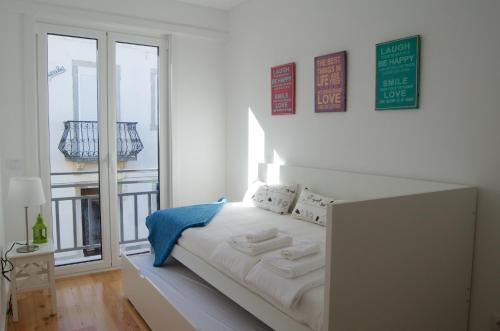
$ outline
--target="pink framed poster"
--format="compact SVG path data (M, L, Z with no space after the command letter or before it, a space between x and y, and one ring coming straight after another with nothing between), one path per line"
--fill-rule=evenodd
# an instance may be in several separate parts
M315 57L315 113L328 112L346 112L346 81L347 77L346 72L346 51Z
M271 105L272 115L280 115L295 114L295 63L290 63L277 66L271 68Z

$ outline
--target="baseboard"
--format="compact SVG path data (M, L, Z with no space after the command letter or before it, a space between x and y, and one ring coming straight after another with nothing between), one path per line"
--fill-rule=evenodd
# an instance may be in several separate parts
M98 269L96 269L80 272L71 273L59 275L56 275L55 280L59 279L75 277L80 276L93 274L100 273L117 270L121 269L120 265L115 267L110 267Z

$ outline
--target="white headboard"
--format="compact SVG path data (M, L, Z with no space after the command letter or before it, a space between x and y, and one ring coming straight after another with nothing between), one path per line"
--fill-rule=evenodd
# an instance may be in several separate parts
M272 173L275 177L279 175L279 183L288 184L295 184L299 185L299 192L306 186L310 188L317 193L337 199L353 201L360 200L367 200L407 195L440 191L466 187L462 185L411 179L367 174L333 170L309 168L286 165L277 166L270 164L261 163L259 166L259 178L265 182L269 182L269 178L268 174Z

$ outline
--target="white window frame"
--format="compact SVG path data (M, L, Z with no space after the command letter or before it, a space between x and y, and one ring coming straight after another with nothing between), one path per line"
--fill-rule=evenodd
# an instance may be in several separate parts
M102 260L56 267L56 275L78 274L114 268L120 265L118 237L119 230L118 217L116 173L116 140L108 138L114 136L116 129L116 113L107 109L113 109L116 105L115 89L116 73L114 66L107 63L114 63L115 52L114 45L116 41L156 46L160 48L159 59L159 147L160 208L166 208L172 206L171 124L170 117L170 77L169 66L171 62L169 52L169 37L147 37L129 34L123 34L98 30L35 22L34 26L36 46L36 63L37 67L36 88L38 104L37 122L38 172L42 178L48 201L51 201L51 191L49 133L49 122L47 68L47 35L52 34L97 39L98 45L98 58L97 62L98 82L98 119L100 123L99 135L108 139L100 139L99 146L100 165L99 170L101 202ZM41 210L46 220L49 233L52 233L52 203L47 203Z
M116 52L115 43L120 42L158 47L159 51L158 64L159 80L158 84L159 98L158 106L159 116L159 165L160 199L160 208L166 208L171 206L171 186L167 184L171 182L170 171L165 171L172 168L169 165L169 159L170 141L168 134L170 131L167 101L169 88L168 75L168 49L166 41L158 38L147 37L120 33L108 33L108 56L110 63L116 56ZM112 208L110 216L111 221L111 233L117 234L111 238L112 254L112 260L113 266L119 266L121 262L119 247L119 224L118 220L119 216L118 208ZM116 105L116 66L109 65L108 68L108 109L115 109ZM108 114L108 134L112 137L116 135L116 116L116 112L110 111ZM110 160L110 179L116 183L117 179L116 158L114 153ZM110 192L111 199L116 202L116 198L118 193L117 185L112 185ZM116 150L116 139L110 139L110 149Z

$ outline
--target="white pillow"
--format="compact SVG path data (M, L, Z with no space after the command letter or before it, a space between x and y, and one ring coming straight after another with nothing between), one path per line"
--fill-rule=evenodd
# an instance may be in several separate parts
M296 192L296 186L280 185L269 185L265 184L260 186L252 197L253 204L260 208L281 214L287 214L294 200Z
M312 191L306 187L301 193L292 213L292 217L314 223L322 226L326 226L326 209L328 203L333 203L335 199L322 196Z

